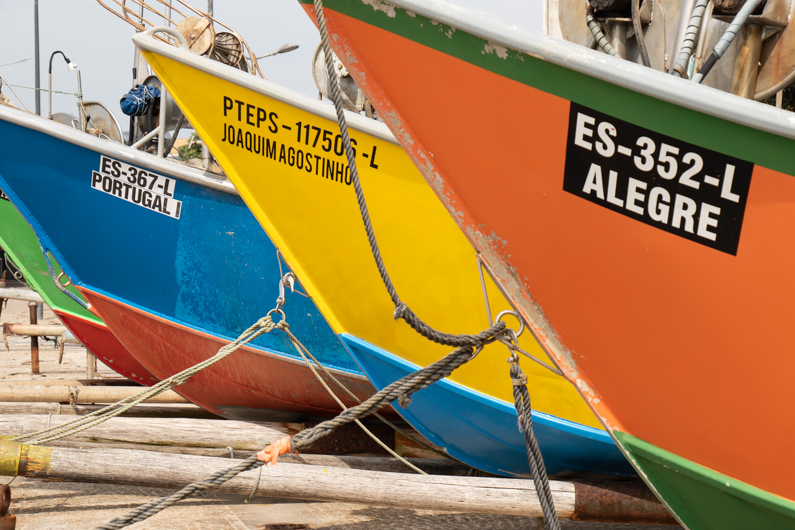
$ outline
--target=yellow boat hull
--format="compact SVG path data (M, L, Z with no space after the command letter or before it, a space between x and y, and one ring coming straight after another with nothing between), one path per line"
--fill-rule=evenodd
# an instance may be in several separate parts
M404 322L393 320L393 307L376 268L363 227L332 107L223 66L196 58L143 36L134 38L145 57L197 131L335 331L350 342L368 344L411 365L426 366L451 350L422 338ZM489 325L476 253L423 178L384 125L353 114L348 117L359 173L383 258L401 299L435 329L451 333L476 333ZM591 437L608 439L591 410L569 381L526 359L522 359L534 410L585 430ZM494 343L449 377L451 381L489 403L513 404L512 386L508 373L507 348ZM493 316L512 307L487 275L485 280ZM520 338L520 347L551 364L549 358L528 332ZM616 467L624 461L616 450ZM518 323L509 316L509 326L518 327Z

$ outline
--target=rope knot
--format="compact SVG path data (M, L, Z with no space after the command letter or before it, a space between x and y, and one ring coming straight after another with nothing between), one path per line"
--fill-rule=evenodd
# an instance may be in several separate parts
M288 435L272 443L257 453L257 460L264 462L266 466L269 462L272 466L276 464L280 455L291 453L298 454L298 452L293 445L292 436Z
M527 382L527 376L522 373L518 377L514 377L511 379L513 386L526 386Z
M398 404L401 408L406 409L411 403L411 397L405 394L400 394L397 399L398 403Z
M396 320L403 318L404 312L409 308L406 304L401 301L399 303L395 305L395 308L393 314L393 319Z

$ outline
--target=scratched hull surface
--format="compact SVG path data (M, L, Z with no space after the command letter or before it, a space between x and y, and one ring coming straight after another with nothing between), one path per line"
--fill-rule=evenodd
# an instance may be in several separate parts
M332 110L314 100L209 61L194 60L192 55L142 36L135 41L266 230L366 374L378 388L447 354L449 348L433 344L392 318L393 309L370 254ZM474 252L411 163L383 125L359 116L350 116L359 166L380 248L401 298L434 327L448 332L473 333L489 325ZM528 473L524 442L518 431L504 346L490 345L470 364L453 373L450 381L417 397L407 409L399 411L412 425L460 460L494 473L513 475ZM632 473L631 469L568 381L527 360L522 364L531 379L529 387L538 422L546 422L550 435L542 442L560 448L546 463L554 472ZM511 307L488 277L487 284L493 314ZM520 340L524 348L544 357L533 337L526 333ZM203 96L193 89L202 85Z
M42 296L45 302L78 340L105 364L123 376L146 385L151 385L158 381L118 341L99 318L63 293L54 284L36 235L30 226L5 195L0 191L0 246L4 251L20 269L27 284ZM58 262L51 258L56 277L61 271ZM74 286L69 286L70 292L76 296L81 296Z
M689 528L790 528L795 526L795 450L795 424L788 420L794 403L789 381L795 365L790 349L795 283L790 272L795 261L795 126L789 113L700 86L546 36L529 32L477 12L439 1L398 0L393 4L355 0L326 0L332 45L499 281L551 355L573 381L641 474ZM314 20L314 8L306 1L305 9Z
M53 253L82 293L98 303L94 307L117 337L156 377L166 377L206 358L272 309L278 292L279 270L275 249L245 205L229 185L179 165L56 126L42 125L39 119L17 111L0 109L0 136L6 151L0 162L0 184L40 236L43 246ZM266 378L256 378L263 369L273 374L303 372L305 387L311 375L308 368L296 366L297 355L285 334L274 332L255 339L249 348L207 370L206 376L226 383L206 386L192 380L177 389L185 397L225 416L252 418L258 409L278 408L268 399L256 397L269 395ZM287 294L290 327L319 359L347 379L361 395L369 387L352 358L309 299ZM283 402L281 408L303 414L329 415L334 407L329 397L323 402L315 393L298 391L293 402ZM172 361L163 360L164 349L152 346L174 340ZM164 325L153 340L153 327L131 323L154 320ZM45 158L35 155L43 147L52 155ZM244 384L240 372L251 370ZM288 377L282 385L292 385Z

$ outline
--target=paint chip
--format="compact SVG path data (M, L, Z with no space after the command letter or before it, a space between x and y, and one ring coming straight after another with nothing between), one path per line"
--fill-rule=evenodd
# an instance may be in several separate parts
M396 16L395 6L381 0L361 0L366 5L370 5L376 11L382 11L387 14L390 18L395 18Z
M498 57L502 59L508 59L508 52L507 48L501 45L488 41L484 47L484 52L490 54L495 52Z

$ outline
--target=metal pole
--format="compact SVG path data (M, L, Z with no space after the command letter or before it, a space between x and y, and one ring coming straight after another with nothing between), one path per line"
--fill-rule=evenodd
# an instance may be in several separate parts
M166 18L165 22L167 27L171 27L171 14L172 16L171 7L171 0L166 0Z
M163 158L165 141L166 125L166 118L167 92L164 85L161 82L161 88L160 105L159 116L157 150L157 155L159 158Z
M83 105L82 87L80 70L78 68L77 73L78 96L79 118L80 116L81 129L84 133L87 127L85 111Z
M39 374L40 372L39 358L38 337L36 336L31 336L31 374ZM30 325L37 325L37 302L29 302Z
M39 26L38 7L38 0L34 0L34 29L35 51L35 111L37 115L41 115L40 72Z
M213 9L213 0L208 0L208 3L207 12L211 17L214 16Z

